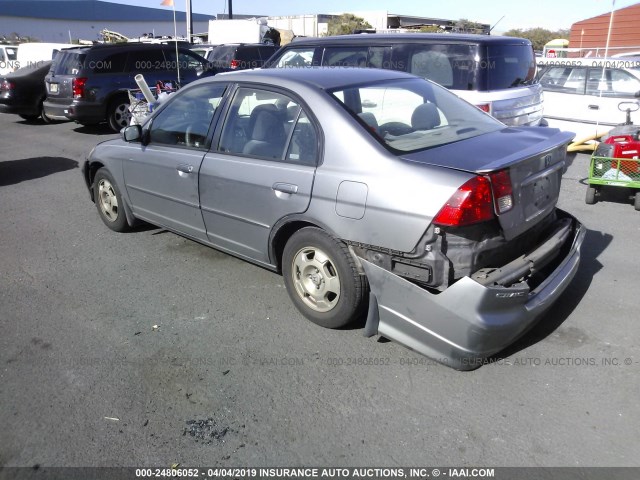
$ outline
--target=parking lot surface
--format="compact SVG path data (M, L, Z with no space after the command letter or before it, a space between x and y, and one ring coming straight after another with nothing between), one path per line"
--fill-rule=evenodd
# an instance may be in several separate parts
M474 372L458 372L382 339L363 337L361 328L326 330L306 321L291 304L280 276L150 225L122 235L107 230L91 203L78 168L96 142L116 137L105 128L85 128L72 123L28 124L11 115L0 115L0 403L0 466L257 466L417 466L421 465L560 466L640 466L637 397L640 385L639 323L637 319L640 213L617 195L590 207L584 203L588 156L578 154L564 176L560 206L575 215L588 228L580 269L570 288L525 338Z

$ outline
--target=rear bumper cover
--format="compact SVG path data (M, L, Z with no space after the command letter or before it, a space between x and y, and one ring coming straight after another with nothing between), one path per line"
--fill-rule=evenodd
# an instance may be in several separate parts
M483 285L468 277L462 278L443 292L434 294L360 257L371 288L369 313L364 335L380 334L409 348L459 370L470 370L481 366L484 359L508 346L531 327L539 316L553 304L567 287L577 272L580 259L580 250L586 230L576 219L565 213L572 221L572 234L565 241L571 245L553 270L533 291L524 282L511 287Z

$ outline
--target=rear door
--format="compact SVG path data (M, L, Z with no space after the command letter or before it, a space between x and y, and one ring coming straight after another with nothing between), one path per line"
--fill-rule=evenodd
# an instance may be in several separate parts
M208 238L216 246L265 264L273 264L274 260L269 258L269 237L275 222L290 214L304 212L309 205L318 156L319 130L301 102L292 95L262 86L244 85L236 89L219 133L210 152L205 155L200 172L200 201Z

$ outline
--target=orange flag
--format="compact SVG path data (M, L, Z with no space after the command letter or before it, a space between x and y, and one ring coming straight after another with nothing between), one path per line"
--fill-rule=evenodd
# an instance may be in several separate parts
M174 6L174 1L172 0L164 0L161 2L161 6Z

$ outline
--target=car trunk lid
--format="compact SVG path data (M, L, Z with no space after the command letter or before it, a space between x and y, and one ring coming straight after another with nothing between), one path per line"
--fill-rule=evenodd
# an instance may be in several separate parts
M508 169L513 191L513 207L507 211L497 215L506 240L511 240L535 225L555 208L559 196L561 179L564 167L566 146L572 138L572 134L554 129L542 127L527 127L515 129L505 129L466 140L430 149L404 155L403 158L410 161L454 169L482 175Z

